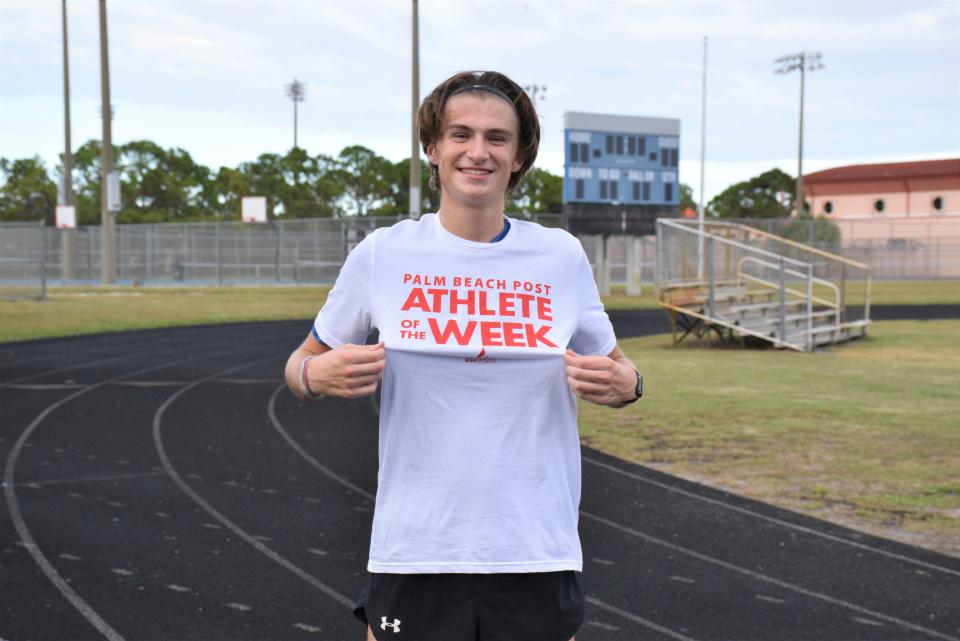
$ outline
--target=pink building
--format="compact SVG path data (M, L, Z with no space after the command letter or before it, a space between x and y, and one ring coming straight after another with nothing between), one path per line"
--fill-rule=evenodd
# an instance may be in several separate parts
M960 158L954 159L844 166L806 174L803 183L805 195L812 215L825 216L840 227L843 242L890 240L909 241L951 238L960 240Z

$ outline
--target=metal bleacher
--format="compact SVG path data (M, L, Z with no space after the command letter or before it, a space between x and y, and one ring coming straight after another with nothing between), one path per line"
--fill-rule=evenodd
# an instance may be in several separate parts
M807 351L865 336L870 322L870 270L867 265L741 224L713 221L658 219L657 224L657 283L660 304L670 316L676 343L689 336L727 341L766 341L779 348Z

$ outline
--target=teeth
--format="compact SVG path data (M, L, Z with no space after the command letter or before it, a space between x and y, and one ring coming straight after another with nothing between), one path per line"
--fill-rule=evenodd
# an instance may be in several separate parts
M474 175L486 175L493 172L489 170L464 169L461 169L462 172Z

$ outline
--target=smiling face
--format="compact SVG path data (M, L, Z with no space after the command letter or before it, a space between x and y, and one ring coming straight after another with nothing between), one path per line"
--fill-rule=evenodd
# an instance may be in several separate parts
M501 214L511 174L520 170L522 163L517 159L518 139L518 120L513 107L498 97L477 92L457 95L448 100L443 113L442 128L436 143L429 145L426 151L431 163L438 167L442 202L475 208L499 207Z

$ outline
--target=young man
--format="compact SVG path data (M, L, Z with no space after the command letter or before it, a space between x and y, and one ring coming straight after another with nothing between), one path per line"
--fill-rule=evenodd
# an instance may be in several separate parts
M583 621L584 599L577 576L583 567L577 529L580 488L580 460L575 397L618 408L637 399L641 392L640 375L618 347L581 245L569 233L504 217L505 198L535 161L540 135L535 108L520 86L500 73L463 72L445 81L424 100L418 115L421 143L434 171L430 184L441 191L439 212L373 232L351 252L311 332L287 362L286 381L299 398L369 396L382 381L378 485L368 566L369 582L354 614L369 624L367 641L568 641ZM362 345L372 327L379 331L379 344Z

